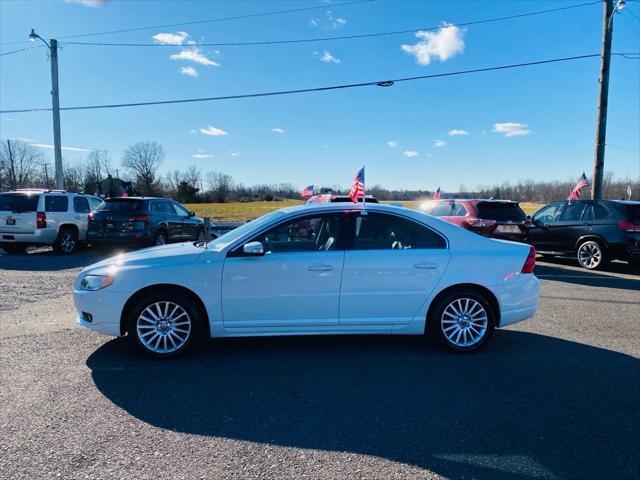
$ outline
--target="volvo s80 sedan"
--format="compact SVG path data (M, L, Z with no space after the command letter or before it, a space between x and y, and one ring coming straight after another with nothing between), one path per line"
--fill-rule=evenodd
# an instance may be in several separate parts
M84 269L75 280L74 293L79 325L113 336L127 335L143 352L159 358L174 357L202 338L268 335L349 334L436 334L445 346L456 352L476 351L489 340L494 330L529 318L537 311L540 283L534 274L535 250L528 245L483 237L418 211L381 204L361 205L341 203L328 203L287 208L269 213L214 240L159 246L116 256Z

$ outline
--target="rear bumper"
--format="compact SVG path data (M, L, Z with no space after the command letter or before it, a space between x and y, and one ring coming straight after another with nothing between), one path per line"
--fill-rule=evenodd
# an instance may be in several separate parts
M152 238L151 232L145 231L115 232L110 232L88 231L86 236L87 242L94 243L115 243L138 244L142 244L150 242Z
M540 282L538 278L533 274L524 274L518 273L504 284L500 286L491 288L496 297L500 307L500 318L499 327L510 325L531 318L538 310L539 304Z
M57 237L57 230L53 228L45 228L41 229L37 229L29 233L20 233L8 231L4 231L0 232L0 243L30 245L50 245L54 243Z

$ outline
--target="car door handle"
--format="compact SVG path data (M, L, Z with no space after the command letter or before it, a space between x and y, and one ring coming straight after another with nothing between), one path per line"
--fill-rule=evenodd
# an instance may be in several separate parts
M439 266L435 263L429 262L423 262L421 263L417 263L413 265L414 268L419 269L435 269Z
M315 264L308 267L309 272L310 271L330 271L334 270L332 265L320 264Z

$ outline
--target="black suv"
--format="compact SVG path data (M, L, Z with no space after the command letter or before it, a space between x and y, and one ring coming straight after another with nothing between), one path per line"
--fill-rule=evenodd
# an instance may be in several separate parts
M93 243L112 243L116 242L146 245L161 245L174 241L205 240L204 221L178 203L169 199L145 197L119 197L105 199L88 217L87 241Z
M640 202L633 201L597 200L578 200L552 203L541 208L532 217L532 224L529 231L528 241L535 247L539 254L553 256L575 256L582 267L589 269L596 269L604 265L608 260L617 259L624 260L636 266L640 265Z

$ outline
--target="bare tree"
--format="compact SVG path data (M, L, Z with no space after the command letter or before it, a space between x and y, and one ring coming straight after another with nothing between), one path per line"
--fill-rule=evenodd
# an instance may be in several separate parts
M0 167L2 170L0 177L13 189L30 185L33 181L34 171L37 164L43 160L42 153L29 144L21 141L13 141L6 139L0 146Z
M63 172L64 176L64 183L66 191L79 192L84 191L84 168L83 163L80 161L73 165L65 164Z
M122 164L125 168L129 169L135 178L136 186L142 195L155 195L160 189L160 185L157 176L157 171L164 157L164 151L161 145L157 141L151 142L139 142L126 149L123 156Z
M231 176L223 173L211 172L207 174L207 183L210 190L213 194L215 200L213 201L224 203L228 198L233 186L233 181Z
M111 159L108 151L104 150L92 150L88 156L84 168L85 175L84 180L84 185L85 191L94 194L102 194L102 183L104 179L108 177L112 170Z

